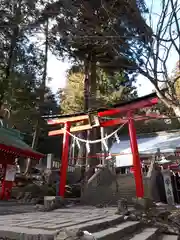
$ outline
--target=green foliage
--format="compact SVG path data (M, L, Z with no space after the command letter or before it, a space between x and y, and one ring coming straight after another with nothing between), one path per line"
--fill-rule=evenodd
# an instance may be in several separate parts
M134 55L130 50L130 46L138 46L138 52L135 53L140 55L143 47L149 39L151 35L151 31L147 26L141 15L146 11L144 0L119 0L114 2L105 0L101 1L61 0L1 0L0 9L0 104L7 102L11 109L11 113L10 126L14 125L21 130L27 132L32 132L39 114L50 113L48 112L57 113L57 104L53 95L49 89L47 89L47 96L43 105L40 102L40 95L43 76L45 54L38 42L31 40L44 33L45 22L50 21L48 42L50 50L59 57L63 58L68 57L81 61L89 60L91 62L92 53L94 54L96 65L102 70L97 70L97 79L93 79L96 85L96 107L103 107L121 101L133 98L137 95L132 86L133 79L129 79L129 74L134 68L134 64L137 60ZM84 109L84 77L82 72L72 74L68 76L69 80L61 104L64 112L77 112ZM91 87L95 85L91 80Z
M73 73L68 75L67 81L67 85L65 89L61 89L60 95L61 103L60 101L61 109L62 113L71 113L80 112L83 110L84 104L84 74L81 72L77 73Z
M127 87L123 83L127 81L123 73L119 73L117 72L112 76L101 70L97 71L97 81L96 104L95 108L105 107L109 106L113 104L121 102L125 100L129 100L137 97L137 93L135 88L131 86ZM70 69L67 75L67 85L65 89L61 89L60 96L61 102L60 102L62 113L66 114L79 112L84 111L84 73L77 68L76 70L73 66L73 69ZM71 71L74 69L76 71Z
M143 46L149 39L151 36L151 29L146 24L141 14L147 11L144 0L120 0L113 2L107 0L99 1L93 0L89 1L81 0L57 0L47 4L43 10L42 10L40 18L35 22L35 26L39 26L39 24L43 23L48 19L53 19L52 27L50 31L50 41L51 48L56 55L63 57L68 57L80 60L90 59L93 52L99 65L105 69L112 72L115 70L126 69L134 69L137 58L132 50L130 50L130 46L138 46L137 56L141 55Z
M115 5L107 1L100 2L94 1L89 2L76 0L76 1L66 0L68 1L22 0L13 1L11 0L2 0L0 8L0 64L1 102L7 102L11 107L13 114L22 114L23 121L28 119L26 114L36 115L36 111L40 108L38 100L39 89L42 81L44 54L41 48L38 47L37 40L34 44L30 38L37 36L38 32L43 32L43 26L48 19L53 21L49 30L49 41L50 49L59 56L73 56L77 59L86 59L89 52L89 50L94 52L96 56L96 61L104 68L110 70L109 67L113 61L118 68L130 63L133 55L128 51L129 37L131 40L131 35L137 35L143 32L148 33L148 29L144 21L141 16L141 12L145 12L146 8L143 0L139 1L132 0L126 1L116 1ZM106 94L102 92L111 93L111 86L103 90L101 85L101 89L97 89L97 95L101 91L100 102L107 104L118 98L120 89L115 92L111 100L106 98ZM116 41L109 39L109 36L118 37ZM114 53L118 51L122 55L121 59ZM118 63L123 59L123 64ZM142 38L139 43L144 41ZM118 32L119 36L114 32Z
M41 84L43 79L44 63L45 56L44 51L37 43L39 41L32 41L35 33L37 37L37 31L42 32L44 31L44 26L42 25L35 29L30 29L29 26L38 18L40 9L39 7L44 1L28 0L19 0L15 1L9 0L2 0L0 7L0 86L0 104L5 103L8 105L11 110L11 116L9 124L10 126L14 125L23 132L32 133L39 114L43 114L51 111L52 108L56 113L58 108L54 96L48 87L44 93L45 95L45 104L40 103Z
M105 72L101 70L100 70L98 74L97 94L99 101L99 107L106 107L111 105L117 103L124 101L127 101L137 97L137 95L136 88L132 86L132 82L126 74L122 72L116 72L112 75L110 75Z
M17 92L17 95L12 99L17 101L11 105L11 116L9 124L10 128L12 126L16 126L16 128L25 133L27 133L31 134L34 130L37 120L39 117L39 109L41 114L42 115L51 114L55 114L59 113L59 107L56 101L55 95L53 94L49 88L46 88L45 100L44 104L40 104L39 101L39 89L36 89L34 93L24 91ZM46 124L42 121L41 125L42 131L43 132L47 128Z

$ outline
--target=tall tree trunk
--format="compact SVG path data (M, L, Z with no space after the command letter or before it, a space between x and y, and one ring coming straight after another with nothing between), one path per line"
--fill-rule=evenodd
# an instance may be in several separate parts
M90 91L89 96L90 94L89 103L89 110L92 110L97 108L96 103L96 92L97 88L96 77L96 62L97 64L96 56L93 52L91 56L90 79ZM95 170L95 166L99 163L99 159L95 158L94 156L96 155L97 151L101 149L101 145L98 143L96 144L92 144L90 148L90 151L88 155L88 163L90 167L89 174L88 178L89 177L94 174ZM92 140L99 139L100 137L100 129L98 129L94 128L94 129L88 131L88 134L87 139Z
M88 57L84 64L85 77L84 80L84 112L86 112L88 111L89 103L89 67L90 53ZM86 147L82 146L84 147L81 147L78 154L78 158L80 158L80 161L79 161L82 167L81 168L81 180L85 180L86 166L86 160L87 154ZM80 137L83 139L87 139L87 131L83 131L82 133L81 131Z
M41 86L40 89L40 96L39 111L39 115L37 120L33 137L32 146L33 149L36 149L38 143L38 139L40 134L40 128L41 118L41 114L44 102L44 99L46 87L47 70L48 54L48 42L49 44L48 37L49 27L49 23L48 18L45 27L45 52L44 65L44 69L43 73ZM27 162L26 169L24 175L27 175L28 171L29 172L31 165L31 159L29 158L28 157Z

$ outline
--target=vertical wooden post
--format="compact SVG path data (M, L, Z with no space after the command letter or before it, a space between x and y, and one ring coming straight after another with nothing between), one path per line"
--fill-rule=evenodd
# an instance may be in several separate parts
M65 131L64 133L63 140L63 144L62 155L61 162L60 179L59 192L59 196L60 196L64 198L65 192L66 179L67 175L68 161L69 145L69 137L70 137L68 133L66 132L70 132L71 123L70 122L66 122L64 126Z
M144 191L142 177L141 166L139 154L138 149L137 139L136 134L136 130L134 124L133 114L134 113L130 112L128 114L129 119L128 120L128 124L130 140L131 149L133 157L134 176L135 180L136 190L136 197L140 198L144 197Z

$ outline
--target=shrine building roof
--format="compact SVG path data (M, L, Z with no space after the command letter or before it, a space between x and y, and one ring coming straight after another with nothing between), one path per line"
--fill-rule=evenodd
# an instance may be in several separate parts
M23 138L21 134L18 130L14 129L10 129L2 127L0 127L0 151L5 153L9 153L9 154L21 157L27 157L36 159L40 159L44 157L44 154L42 154L34 150L28 145L23 141Z

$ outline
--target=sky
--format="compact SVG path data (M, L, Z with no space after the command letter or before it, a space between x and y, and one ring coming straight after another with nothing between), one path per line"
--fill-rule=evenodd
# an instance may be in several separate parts
M66 85L66 71L70 68L70 64L66 61L62 62L62 61L55 59L57 58L50 53L49 52L48 61L48 75L52 80L48 84L48 85L52 90L55 94L59 88L64 88ZM139 96L143 96L149 94L153 91L153 86L148 79L141 75L139 75L135 84L134 84L137 88L138 94ZM177 61L177 56L175 52L171 52L171 53L168 60L168 71L171 72L175 66L175 65ZM160 0L154 0L152 12L157 13L160 11ZM157 17L153 14L153 23L155 27L156 25ZM147 5L150 9L151 0L147 0Z
M57 60L57 58L53 55L50 52L48 55L48 64L47 69L48 77L50 77L52 79L48 84L51 88L54 93L56 93L59 88L64 88L66 85L66 71L70 68L70 64L66 61L62 62L64 61Z

